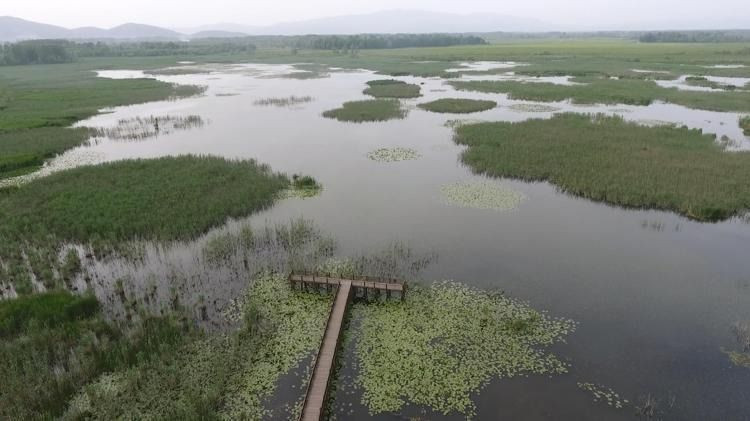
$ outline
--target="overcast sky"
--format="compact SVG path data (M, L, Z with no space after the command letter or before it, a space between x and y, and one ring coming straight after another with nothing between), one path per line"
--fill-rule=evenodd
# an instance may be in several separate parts
M456 13L492 13L524 17L533 17L550 23L572 25L579 27L607 27L642 26L649 23L696 23L711 21L711 26L736 27L740 24L750 29L750 0L621 0L616 2L599 0L419 0L155 0L0 0L0 14L68 27L89 26L109 27L128 22L136 22L175 28L225 22L260 25L338 15L366 13L390 9L414 9Z

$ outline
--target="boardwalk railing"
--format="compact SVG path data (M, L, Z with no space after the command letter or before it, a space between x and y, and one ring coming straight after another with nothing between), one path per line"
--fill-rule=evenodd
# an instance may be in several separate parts
M400 281L369 278L357 280L334 278L327 276L293 274L288 277L293 289L298 285L302 289L306 289L311 286L319 291L321 286L325 286L327 291L336 290L336 296L331 308L319 349L314 358L313 372L308 383L299 420L304 421L316 421L322 419L330 384L334 371L334 366L339 346L344 319L353 295L355 295L357 288L361 289L366 297L369 290L386 291L387 297L394 291L398 292L403 301L406 291L406 285Z

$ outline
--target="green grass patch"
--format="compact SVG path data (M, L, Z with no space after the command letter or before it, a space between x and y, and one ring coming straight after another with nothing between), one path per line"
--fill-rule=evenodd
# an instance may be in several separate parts
M405 82L396 80L377 80L366 82L370 86L362 93L378 98L416 98L421 96L421 89L419 85L413 84L409 84Z
M484 111L492 109L496 107L497 103L493 101L455 98L443 98L431 102L419 104L418 107L428 111L442 113L471 113Z
M363 402L373 414L398 411L408 404L423 405L443 414L460 413L474 418L476 408L472 399L490 380L532 374L554 375L567 372L567 365L544 348L562 340L575 329L575 323L569 320L552 318L519 301L497 294L492 294L447 281L425 288L418 287L411 289L404 302L383 302L355 305L353 317L361 321L355 348L359 371L357 382L363 389Z
M21 188L5 190L0 205L0 235L4 240L0 246L0 258L5 264L2 278L12 281L20 293L30 292L27 264L39 280L52 288L61 281L54 270L60 263L55 254L61 244L68 242L91 244L102 250L115 248L119 242L137 239L160 241L187 240L223 223L230 217L243 217L272 205L280 192L291 185L286 176L272 173L269 167L250 161L233 161L212 157L181 156L148 160L130 160L68 170L28 183Z
M746 136L750 136L750 116L745 116L740 118L739 123L740 127L743 129L744 133Z
M662 88L652 81L640 80L615 80L599 78L586 78L586 84L569 86L546 83L524 83L512 81L454 81L449 83L458 90L492 93L507 93L510 99L548 102L569 100L578 104L610 104L649 105L655 101L661 101L685 106L691 108L725 112L750 110L750 92L699 92L679 90L675 88Z
M687 85L693 86L704 87L715 89L730 90L734 90L738 88L737 86L733 85L725 84L709 80L705 77L701 76L688 76L685 80Z
M695 220L714 221L726 219L750 208L750 191L745 182L750 176L750 154L743 152L726 152L714 140L713 136L703 134L698 130L670 127L646 127L614 117L560 114L549 120L531 120L519 123L488 123L459 126L456 130L455 141L468 147L461 159L476 172L494 176L547 181L574 195L627 207L672 210Z
M327 111L322 114L325 118L331 118L346 122L377 122L395 119L402 119L406 117L407 111L402 108L398 99L376 99L374 100L368 100L347 102L340 108Z

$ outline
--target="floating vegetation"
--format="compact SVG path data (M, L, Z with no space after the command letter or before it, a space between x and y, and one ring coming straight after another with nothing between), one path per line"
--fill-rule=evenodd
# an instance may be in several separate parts
M293 292L282 275L260 274L252 282L249 290L227 308L226 317L240 322L241 328L228 334L198 337L184 340L165 357L139 362L128 369L106 374L86 386L71 400L66 418L77 419L84 416L96 419L169 419L177 415L181 419L293 419L295 414L281 414L264 407L265 402L275 392L279 378L301 364L318 346L322 337L331 300L330 296ZM300 391L304 389L307 375L302 375L297 380Z
M744 133L746 136L750 136L750 116L745 116L740 118L739 122L740 128L742 128Z
M750 368L750 321L737 321L732 327L732 332L735 336L740 351L731 351L721 350L729 356L731 362L737 366Z
M259 106L266 106L287 107L311 102L315 99L310 96L289 96L291 97L275 98L265 98L254 101L254 105Z
M215 96L218 97L231 97L241 95L238 93L216 93Z
M428 111L442 113L471 113L489 110L494 108L498 105L495 101L454 98L443 98L431 102L419 104L418 107Z
M167 76L187 75L204 74L208 74L211 72L209 70L196 67L172 67L168 68L149 70L144 71L145 74Z
M360 331L356 335L356 355L359 372L357 383L363 390L363 402L373 414L398 411L407 404L424 405L444 414L460 413L472 418L476 409L472 397L482 390L492 379L531 374L553 375L567 372L567 365L542 349L560 341L575 329L575 321L553 318L531 308L525 303L497 294L488 293L453 282L442 282L429 287L414 287L407 296L405 302L381 302L366 305L358 304L353 307L353 317L361 321Z
M370 152L366 155L369 159L378 162L394 162L419 159L421 156L416 150L411 148L396 147L394 148L380 148Z
M367 82L369 87L362 93L378 98L415 98L421 96L421 89L419 85L411 84L402 81L394 80L376 80Z
M615 408L620 409L629 403L628 399L623 399L611 388L591 383L584 383L578 382L577 384L580 389L590 393L593 397L595 402L604 402L608 405Z
M560 108L552 106L541 104L525 103L523 104L514 104L508 107L510 110L518 112L543 113L555 112L560 110Z
M192 129L202 127L206 122L199 116L195 115L191 115L184 117L167 115L163 116L138 117L129 119L122 119L118 121L117 126L100 130L98 134L109 138L115 140L138 141L162 135L167 135L175 131Z
M609 111L613 113L622 114L628 113L632 113L633 112L631 109L623 108L613 108L608 110Z
M351 122L379 122L394 119L403 119L407 116L408 111L402 108L400 102L395 99L377 99L373 100L368 100L347 102L340 108L327 111L323 113L323 117L336 119L340 121Z
M487 181L476 182L471 181L448 184L441 187L441 192L444 199L448 204L469 208L505 211L517 208L525 198L523 194L509 188Z

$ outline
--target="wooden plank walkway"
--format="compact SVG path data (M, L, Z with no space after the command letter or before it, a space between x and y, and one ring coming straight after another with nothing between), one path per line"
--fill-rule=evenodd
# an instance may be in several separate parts
M302 289L312 285L319 290L322 285L328 289L335 288L336 292L319 350L315 358L313 372L307 387L305 398L299 420L304 421L318 421L323 417L328 394L329 385L333 374L337 351L341 337L341 332L348 307L357 288L361 288L366 298L368 290L386 291L386 297L390 297L392 292L398 292L402 301L406 293L406 285L400 281L369 278L353 280L334 278L327 276L305 275L292 274L288 277L293 289L298 283Z
M305 421L316 421L322 418L327 396L329 382L334 368L336 353L338 347L341 328L351 296L351 282L343 280L336 285L338 289L326 327L319 352L316 358L313 372L303 404L300 420Z

